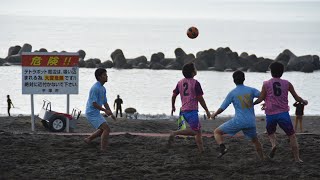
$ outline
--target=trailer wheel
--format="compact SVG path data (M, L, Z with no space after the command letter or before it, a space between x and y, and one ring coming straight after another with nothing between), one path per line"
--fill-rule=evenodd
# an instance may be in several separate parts
M52 115L49 119L49 127L51 131L56 132L60 132L64 131L64 130L66 127L66 119L63 115L59 115L56 114Z

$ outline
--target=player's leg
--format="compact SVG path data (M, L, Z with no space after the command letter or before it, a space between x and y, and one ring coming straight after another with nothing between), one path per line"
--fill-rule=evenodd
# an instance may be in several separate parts
M298 143L296 137L296 136L297 135L293 134L289 136L290 143L290 147L291 146L295 161L298 162L303 162L300 158L299 154L299 150Z
M108 141L109 137L110 129L106 122L102 124L101 125L99 128L102 129L103 133L102 131L101 138L101 151L106 151L107 149Z
M263 151L262 146L257 136L256 127L254 127L250 128L242 129L243 132L246 137L248 137L255 146L256 151L260 159L262 160L264 159L264 155Z
M299 122L297 114L295 117L295 123L294 128L296 132L297 130L298 124Z
M234 135L241 130L241 127L240 127L236 124L234 119L232 119L224 123L214 130L214 136L216 141L219 146L220 150L218 157L219 158L220 158L225 154L226 154L228 150L225 145L223 141L223 136L224 134L228 134L232 136Z
M122 107L120 107L120 117L122 117Z
M88 137L83 140L88 144L90 144L92 140L93 140L98 137L100 137L103 131L101 129L97 129L95 132Z
M214 130L214 137L217 144L219 145L223 143L223 135L224 133L221 129L217 128Z
M295 161L298 162L304 162L300 159L299 154L299 149L295 133L290 117L289 113L287 111L286 113L282 113L279 115L279 119L278 123L281 129L282 128L286 134L289 138L290 142L290 146L291 146Z
M275 135L278 118L277 115L267 115L266 118L266 123L267 121L266 128L268 135L272 148L270 154L269 152L269 157L272 158L274 157L277 147L276 144L277 146L276 142L277 143L276 139L276 135Z
M195 139L199 152L202 153L204 150L202 137L202 133L200 129L199 131L196 132Z
M262 146L258 138L256 137L254 138L252 138L251 142L252 140L252 142L255 146L255 148L259 157L261 160L264 159L264 154L262 148Z

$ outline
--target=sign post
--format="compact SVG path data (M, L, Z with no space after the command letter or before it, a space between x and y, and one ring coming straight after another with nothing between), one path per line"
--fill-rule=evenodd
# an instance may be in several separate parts
M78 64L79 58L79 53L58 53L36 52L23 52L22 55L22 94L31 94L31 126L32 131L35 131L34 112L34 94L67 94L67 108L66 113L69 114L69 94L78 94L79 90L79 68ZM69 130L69 126L67 126L67 133ZM69 125L68 118L67 120L67 125Z

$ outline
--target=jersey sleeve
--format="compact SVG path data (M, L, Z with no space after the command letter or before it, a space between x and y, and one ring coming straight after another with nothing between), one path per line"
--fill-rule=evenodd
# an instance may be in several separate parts
M224 110L232 103L232 96L233 96L231 92L227 95L227 96L224 101L220 107L223 111Z
M196 97L201 96L204 94L200 84L198 81L195 83L195 89Z
M254 97L258 98L260 95L260 91L254 88L253 89L253 97Z
M91 103L96 102L97 104L98 100L98 93L99 93L97 88L92 88L90 91L89 98L91 101Z

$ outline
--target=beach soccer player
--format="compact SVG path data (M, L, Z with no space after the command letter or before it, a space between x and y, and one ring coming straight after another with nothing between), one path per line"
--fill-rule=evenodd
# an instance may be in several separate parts
M110 130L110 128L105 119L100 113L100 111L102 111L107 115L111 116L112 119L116 120L116 117L113 115L107 102L106 92L106 88L103 86L108 80L107 72L106 70L102 68L98 68L95 72L95 76L97 81L91 88L89 94L88 100L86 106L86 110L85 114L87 119L95 129L97 129L95 132L88 137L84 139L85 142L89 144L92 140L98 137L101 137L101 151L106 151L107 149L108 141Z
M176 97L180 94L182 105L180 109L180 116L182 116L189 125L189 128L179 130L171 132L168 143L170 147L174 140L174 137L178 135L186 135L195 136L195 140L199 151L201 154L203 151L203 145L201 127L198 114L198 101L206 112L208 118L210 118L210 113L206 105L206 103L203 97L203 91L200 84L194 77L197 73L194 63L188 63L183 66L182 72L185 77L177 83L176 87L173 91L172 100L171 98L172 105L172 109L171 114L172 116L176 109L175 106Z
M272 159L274 156L277 148L276 143L276 138L275 134L277 125L278 124L281 129L283 129L286 134L289 138L295 162L303 162L299 156L299 149L295 133L290 117L289 113L288 98L288 92L292 93L291 94L297 102L301 102L308 105L308 102L300 97L296 92L292 84L288 81L280 78L283 74L284 70L284 65L278 62L273 62L269 67L271 71L272 78L268 80L263 82L263 84L260 96L253 104L258 104L264 100L265 102L266 125L266 129L272 146L272 149L269 155Z
M296 102L292 105L295 107L296 107L295 116L296 114L295 119L295 131L297 131L297 128L299 125L300 129L299 127L301 134L303 131L302 121L304 113L304 108L305 104L302 102Z
M217 158L221 158L228 150L223 142L223 134L228 134L232 136L241 131L242 131L245 136L250 139L255 146L258 155L262 160L264 157L261 144L257 136L256 127L256 121L254 109L253 104L253 99L259 97L260 93L257 89L250 87L244 85L243 83L245 79L245 74L241 71L235 71L233 74L233 80L237 87L230 91L222 104L218 110L210 116L214 119L217 115L221 113L232 103L235 109L235 116L231 119L224 123L214 130L214 136L217 143L220 147L220 152Z

